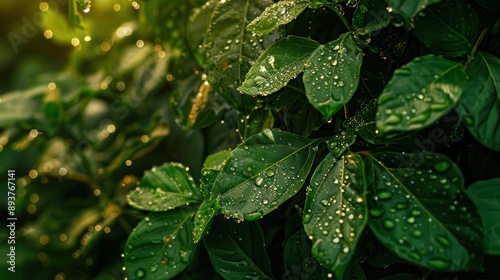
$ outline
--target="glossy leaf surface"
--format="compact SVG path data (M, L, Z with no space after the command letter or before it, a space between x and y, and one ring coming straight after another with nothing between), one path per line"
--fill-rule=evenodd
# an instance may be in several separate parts
M428 268L435 270L455 271L460 270L480 270L482 266L483 229L481 225L481 220L474 204L465 194L463 187L463 177L458 167L444 155L427 153L405 154L394 152L379 152L366 157L366 177L369 193L368 197L370 217L369 226L379 240L388 248L402 258Z
M380 133L385 133L391 131L408 131L421 129L431 125L449 111L459 99L461 95L467 79L463 66L459 63L453 62L442 57L431 55L418 57L406 65L395 71L394 75L388 83L378 101L378 106L376 126Z
M463 97L459 102L456 109L461 116L464 123L476 140L485 146L496 151L500 151L500 135L499 131L500 123L500 59L487 53L482 52L478 52L476 58L467 69L467 73L470 78L467 82L464 89Z
M204 242L215 270L226 279L272 279L271 267L269 257L265 249L264 236L261 228L257 222L249 222L237 223L231 220L227 221L223 219L215 219L213 228L208 235L204 238Z
M368 35L374 31L380 30L385 27L390 23L391 19L391 14L387 10L387 5L385 1L365 0L360 0L354 13L352 22L354 33L361 35Z
M217 214L215 210L208 202L208 200L204 200L199 207L195 215L194 222L194 226L192 234L194 243L198 243L204 236L209 229L212 221L216 214Z
M133 207L141 210L156 211L166 211L193 202L200 202L202 199L202 195L197 185L187 171L185 167L180 164L166 164L159 167L154 167L144 175L139 186L135 190L131 191L127 197L129 204Z
M255 220L272 211L285 201L291 197L302 187L309 172L317 150L317 146L321 140L314 140L301 137L291 133L271 130L267 130L253 136L233 150L224 167L216 179L212 199L216 199L224 215L238 219Z
M393 13L397 14L403 17L403 18L407 23L412 18L417 15L417 13L424 9L428 6L432 4L438 3L442 0L418 0L414 1L400 0L385 0L389 6L388 10Z
M170 279L179 273L192 261L196 247L192 240L193 218L194 210L190 208L180 208L174 210L162 213L151 213L143 219L130 235L127 241L125 249L124 261L126 269L126 274L128 279L152 279L157 278L166 279Z
M478 181L469 186L466 190L467 194L476 205L483 222L485 235L484 246L485 253L495 255L500 255L500 219L498 218L500 214L500 178L494 178L488 180Z
M352 129L347 129L329 139L327 143L331 154L332 154L334 158L339 158L344 152L350 146L354 143L356 139L356 135Z
M279 26L287 23L293 20L303 12L311 2L310 0L282 0L266 8L263 13L256 18L248 25L248 29L256 34L261 35L267 34L275 30Z
M312 176L310 190L307 194L304 210L303 222L305 231L312 239L312 254L321 264L334 273L337 279L342 279L344 273L352 258L358 241L367 222L368 212L364 195L365 189L363 161L359 155L347 151L338 161L331 154L327 155L317 168Z
M321 46L314 51L307 63L303 78L307 96L309 101L317 110L321 112L326 120L329 119L346 104L353 95L359 83L360 70L362 62L362 51L354 42L351 33L344 33L338 39Z
M302 37L292 36L288 37L278 41L264 51L246 75L245 80L239 89L241 91L252 96L259 95L268 95L276 91L285 86L290 80L294 78L303 71L306 62L314 51L319 45L316 41Z

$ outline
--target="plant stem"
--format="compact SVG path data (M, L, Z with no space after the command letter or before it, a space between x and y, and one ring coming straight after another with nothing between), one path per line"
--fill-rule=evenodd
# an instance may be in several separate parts
M338 15L349 32L353 31L352 30L350 25L347 20L337 7L330 3L323 3L323 5L331 9Z
M490 26L489 26L485 28L480 35L473 48L466 63L464 67L466 68L471 64L475 57L475 55L479 46L484 38Z

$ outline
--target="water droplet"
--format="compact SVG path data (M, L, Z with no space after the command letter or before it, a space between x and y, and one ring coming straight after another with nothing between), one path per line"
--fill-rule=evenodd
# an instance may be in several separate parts
M261 177L257 177L255 180L255 185L257 186L261 186L263 182L263 178Z
M384 220L383 223L383 227L389 230L394 228L395 227L395 223L391 220Z
M412 236L416 237L420 237L421 235L422 234L420 230L415 230L412 232Z
M320 201L321 204L326 207L327 206L329 205L329 201L326 199L324 199Z
M146 275L146 271L144 269L140 268L136 270L135 275L139 278L144 278Z
M179 252L180 256L180 262L185 264L189 263L189 252L185 251L181 251Z
M275 175L275 172L273 170L269 169L266 171L266 175L269 177L271 177Z
M388 199L391 197L391 192L388 190L382 190L378 192L377 195L378 198L383 200Z
M378 217L382 216L385 211L384 208L380 207L375 207L377 208L371 208L369 211L371 216L376 217Z
M448 239L445 237L438 235L435 237L438 242L445 246L449 246L449 244L450 244Z
M152 272L156 272L158 267L156 266L158 265L151 265L150 268L151 273Z
M427 263L429 266L438 269L443 269L448 268L451 264L451 262L440 258L435 258L428 260Z
M408 208L409 204L408 202L398 202L398 204L397 202L395 206L396 208L396 209L400 210Z
M450 164L448 162L444 161L436 163L434 167L435 167L436 171L442 172L446 172L450 167Z

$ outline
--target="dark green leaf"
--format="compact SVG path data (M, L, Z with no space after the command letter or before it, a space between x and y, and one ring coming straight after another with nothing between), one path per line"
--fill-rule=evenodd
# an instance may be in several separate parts
M257 222L249 222L237 223L231 220L227 221L223 219L215 219L213 227L209 234L205 235L204 242L215 270L226 279L271 279L272 275L270 265L270 261L265 249L264 238L261 228Z
M162 213L153 212L146 216L133 231L130 235L126 243L124 260L126 270L125 271L128 279L170 279L179 273L191 262L196 248L193 242L191 233L193 228L193 223L192 218L195 210L191 208L180 208L174 210Z
M330 152L334 158L339 158L344 152L350 146L354 143L356 139L356 135L352 129L347 129L338 134L337 134L330 139L328 141L328 145Z
M206 45L207 62L206 69L208 75L207 80L222 96L232 107L236 108L241 105L247 105L246 102L241 102L242 97L237 89L241 84L252 63L256 60L265 47L274 39L270 37L266 38L259 37L246 30L246 25L273 2L269 0L227 0L225 1L218 1L211 17L210 27L207 32Z
M342 279L345 271L351 260L357 244L367 222L368 212L366 205L363 159L358 155L347 151L338 161L329 153L317 168L312 176L310 189L307 194L304 210L303 222L305 231L313 239L312 254L321 264L334 273L337 279Z
M454 57L463 55L469 53L473 46L477 38L478 30L478 17L475 11L465 1L449 0L442 0L440 4L433 5L422 11L415 19L415 28L413 32L416 37L436 54Z
M309 104L305 98L301 98L290 105L285 111L284 117L287 128L290 132L307 137L314 131L319 128L326 122L320 112L319 112Z
M208 230L213 219L217 213L214 209L208 202L208 200L204 200L199 207L195 215L194 221L193 238L194 243L198 243L205 235Z
M153 167L150 171L146 172L141 181L141 184L127 196L128 201L131 206L138 209L152 211L166 211L193 202L200 202L202 199L202 194L193 179L186 170L186 168L180 164L166 164L159 167Z
M454 105L460 97L467 78L464 68L460 63L450 61L440 56L429 55L421 57L417 57L411 62L396 71L379 98L376 127L380 133L385 133L391 131L408 131L421 129L429 126L448 112Z
M206 198L210 197L213 189L214 183L219 173L222 169L225 163L231 152L230 150L225 150L209 155L205 160L202 167L201 186L201 190L203 194Z
M255 134L264 131L265 129L269 129L273 128L274 122L274 117L271 110L258 106L254 106L252 111L248 114L237 113L239 118L238 125L238 132L242 141L243 141Z
M500 151L500 135L499 131L500 119L500 59L484 52L478 52L476 57L467 69L467 73L470 77L465 86L462 99L459 101L456 109L466 126L474 137L478 141L485 146L496 151Z
M307 63L303 78L307 96L311 104L324 115L325 120L329 119L346 104L353 95L358 85L362 60L362 51L354 42L350 32L342 34L338 39L321 46L314 51Z
M311 254L311 242L304 230L301 227L300 229L291 234L289 238L286 239L284 247L284 262L285 272L288 277L287 279L329 279L328 274L332 275L329 271L318 263Z
M275 30L279 26L288 23L296 18L306 9L309 4L311 4L311 0L282 0L270 6L265 9L263 13L256 18L248 25L247 29L257 34L262 35L270 33Z
M387 4L391 7L388 10L403 17L407 23L412 18L417 15L418 12L424 9L428 6L439 2L442 0L418 0L414 1L402 0L386 0Z
M245 93L253 96L258 95L268 95L275 92L286 85L290 80L294 78L303 71L306 62L314 51L319 45L317 42L303 37L289 36L288 37L276 42L263 52L247 74L244 81L239 90Z
M212 199L216 199L222 213L229 217L240 219L255 220L272 211L285 201L297 193L304 183L313 162L320 140L307 139L291 133L271 130L267 130L255 135L234 149L216 180Z
M495 255L500 255L500 178L494 178L494 179L479 181L472 184L466 190L467 195L470 197L477 207L484 226L485 238L484 247L485 253Z
M470 270L478 270L482 269L483 249L483 231L480 218L476 208L472 202L465 194L463 187L463 177L458 167L445 156L438 154L423 153L409 154L390 152L380 152L369 156L366 160L366 175L370 213L369 226L381 242L388 248L402 258L428 268L443 271Z
M387 10L387 5L385 1L371 0L360 0L358 4L352 20L353 29L356 34L363 35L368 35L375 31L379 30L385 27L390 23L391 19L391 14Z

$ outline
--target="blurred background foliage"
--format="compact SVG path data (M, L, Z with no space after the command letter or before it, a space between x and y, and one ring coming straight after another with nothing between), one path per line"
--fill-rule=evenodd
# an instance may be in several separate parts
M126 195L138 182L144 171L166 162L177 161L190 168L191 175L198 180L202 161L208 154L234 146L239 140L236 130L236 116L203 80L202 70L196 66L203 63L194 34L204 27L192 24L192 30L185 30L194 7L199 7L205 2L194 0L187 1L73 0L27 1L1 0L0 5L1 24L0 32L0 174L7 174L7 170L15 170L17 187L16 206L17 227L16 252L16 274L8 274L9 279L121 279L123 262L121 256L126 239L144 214L127 206ZM194 102L199 92L213 93L204 103L205 109L202 113ZM6 189L0 196L1 222L6 223L7 196ZM7 227L3 225L0 234L0 252L7 252ZM7 272L6 253L0 255L0 271ZM180 275L184 279L192 276Z

